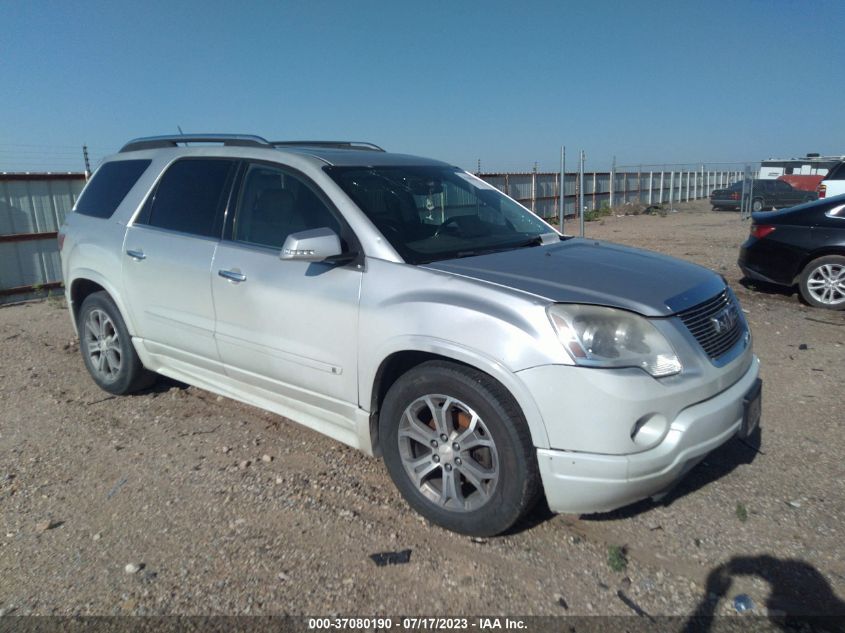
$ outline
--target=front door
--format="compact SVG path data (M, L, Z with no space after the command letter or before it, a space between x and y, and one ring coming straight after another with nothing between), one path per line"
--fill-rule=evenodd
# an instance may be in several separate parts
M218 247L213 260L211 284L216 315L215 339L227 373L233 378L265 391L265 398L280 398L285 405L313 412L311 407L334 412L347 421L357 407L357 349L358 303L362 272L355 263L344 265L280 260L281 248L288 234L309 229L329 227L350 243L350 235L338 212L317 187L299 172L257 162L246 167L239 193L236 212L226 228L226 237Z

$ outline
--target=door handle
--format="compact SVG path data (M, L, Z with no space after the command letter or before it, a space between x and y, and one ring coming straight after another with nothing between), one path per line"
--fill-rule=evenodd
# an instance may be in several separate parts
M247 277L242 273L229 270L219 270L218 273L219 276L233 282L242 282L246 281Z
M137 261L145 260L146 256L142 250L134 250L130 249L126 251L126 254Z

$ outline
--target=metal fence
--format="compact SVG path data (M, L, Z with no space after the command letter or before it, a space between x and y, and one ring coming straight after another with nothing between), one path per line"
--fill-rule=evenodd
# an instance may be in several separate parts
M85 173L49 174L0 174L0 303L24 299L61 286L61 272L56 235L66 215L73 206L85 183ZM743 177L741 171L709 170L685 170L590 172L584 173L584 200L586 211L598 209L605 205L612 207L635 202L647 205L685 201L708 197L713 189L725 186ZM525 173L483 173L479 176L547 220L558 219L560 202L560 174L556 172L529 172ZM565 214L571 216L577 214L578 173L565 173L564 197Z
M731 170L708 170L702 168L695 170L588 172L584 173L584 203L587 211L599 209L603 206L613 207L631 203L650 205L678 202L707 198L714 189L726 186L742 178L742 172ZM560 172L527 172L523 173L478 173L479 177L515 199L541 217L548 220L559 218L560 196ZM564 182L564 210L566 216L577 215L579 174L575 172L566 172Z
M61 270L56 236L65 216L72 208L85 183L85 175L81 173L62 174L0 174L0 303L18 300L61 285Z

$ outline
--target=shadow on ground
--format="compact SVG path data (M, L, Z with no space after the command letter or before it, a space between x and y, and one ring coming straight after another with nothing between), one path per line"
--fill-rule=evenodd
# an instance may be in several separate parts
M770 592L764 605L768 610L770 622L785 630L818 630L845 632L845 602L835 594L830 585L820 572L807 562L796 559L781 559L768 555L755 556L738 556L715 568L708 575L704 597L685 625L683 632L704 632L710 630L719 601L728 597L735 578L739 576L757 577L769 583Z
M752 292L775 296L790 297L796 295L796 287L784 286L768 282L751 279L747 277L743 277L739 282L745 289Z

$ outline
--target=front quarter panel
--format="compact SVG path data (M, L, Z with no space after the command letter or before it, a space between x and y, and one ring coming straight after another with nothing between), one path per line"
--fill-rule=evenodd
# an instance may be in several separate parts
M518 370L545 364L572 365L571 360L558 341L545 311L548 300L441 272L377 259L368 259L362 286L359 339L360 358L359 403L365 410L370 407L374 379L383 360L396 352L419 351L441 355L468 364L488 373L508 388L522 408L536 446L549 447L542 419L530 394L514 373Z

